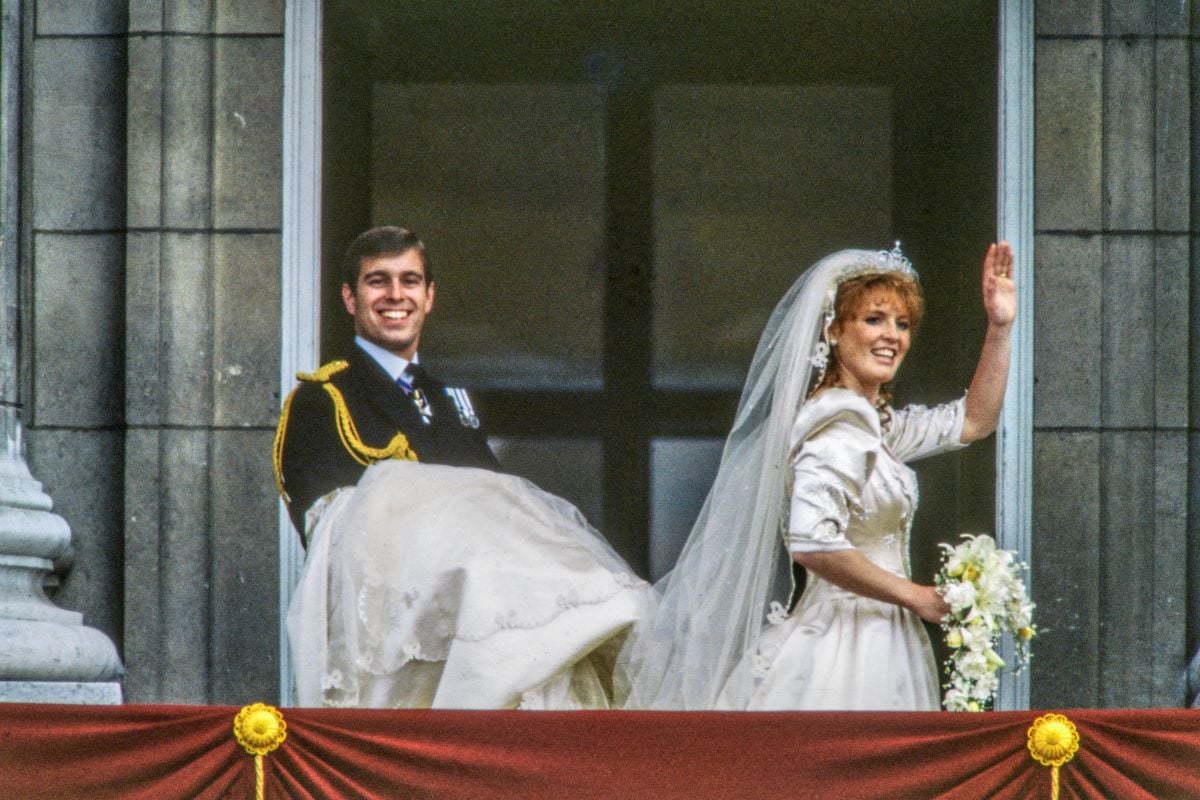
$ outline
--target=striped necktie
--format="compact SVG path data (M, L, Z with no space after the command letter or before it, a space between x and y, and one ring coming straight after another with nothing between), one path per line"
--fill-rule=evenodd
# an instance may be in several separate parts
M411 397L424 423L429 424L434 413L421 387L424 376L420 365L410 363L402 374L396 381L397 385L407 396Z
M423 376L422 371L419 365L410 363L396 380L397 386L407 395L411 395L415 388L419 388Z

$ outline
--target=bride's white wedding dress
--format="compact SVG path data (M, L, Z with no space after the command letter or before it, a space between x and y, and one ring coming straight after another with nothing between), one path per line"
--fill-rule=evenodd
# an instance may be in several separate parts
M889 428L883 431L878 413L862 397L846 389L828 389L804 404L789 439L793 473L786 539L790 552L826 552L855 548L881 568L910 579L909 536L918 498L915 474L904 462L959 448L964 406L962 400L929 409L917 405L893 411ZM743 709L938 710L940 701L936 667L928 637L919 616L900 606L867 598L840 588L810 571L803 596L789 615L779 605L759 639L757 652L749 655L737 669L752 671L753 692Z
M518 477L476 469L389 461L370 466L357 485L326 496L310 511L309 546L303 573L288 611L287 625L296 681L296 702L303 706L475 708L603 708L612 704L612 660L623 636L653 594L572 505Z

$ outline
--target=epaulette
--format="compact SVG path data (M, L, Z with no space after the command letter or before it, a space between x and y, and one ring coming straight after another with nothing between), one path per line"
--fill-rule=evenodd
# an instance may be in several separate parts
M339 359L326 363L311 373L299 372L296 375L297 379L303 382L314 383L326 383L336 374L343 371L349 367L348 361Z
M330 380L332 376L348 368L346 360L334 360L309 373L299 372L296 377L302 382L320 384L331 399L334 407L335 426L343 446L354 460L364 466L390 459L417 461L417 454L411 449L407 437L399 431L384 448L373 448L361 440L342 394ZM273 463L277 489L285 501L289 500L283 481L282 468L283 449L292 401L300 387L296 387L286 398L282 408L273 443Z

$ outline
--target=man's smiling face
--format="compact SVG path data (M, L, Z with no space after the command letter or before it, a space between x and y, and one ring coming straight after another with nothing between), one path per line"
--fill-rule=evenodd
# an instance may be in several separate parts
M417 249L411 249L401 254L371 257L362 259L355 287L343 284L342 295L346 309L353 316L355 334L410 361L417 352L420 335L427 315L432 311L436 285L426 280L423 256Z

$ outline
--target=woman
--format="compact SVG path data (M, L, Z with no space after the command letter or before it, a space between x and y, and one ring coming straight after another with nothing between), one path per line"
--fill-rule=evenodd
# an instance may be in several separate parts
M798 280L773 313L756 352L716 481L674 571L663 580L660 612L636 626L619 663L629 689L628 707L698 709L937 709L939 699L936 666L920 619L937 622L948 609L933 587L909 580L907 546L916 497L915 476L902 462L946 451L988 435L996 427L1005 387L1015 306L1012 251L1005 242L990 247L983 263L983 295L989 323L983 351L966 399L934 409L891 409L886 391L906 353L923 308L914 270L900 252L840 251L818 262ZM810 572L805 593L790 615L784 606L790 595L790 566L780 537L793 558Z

